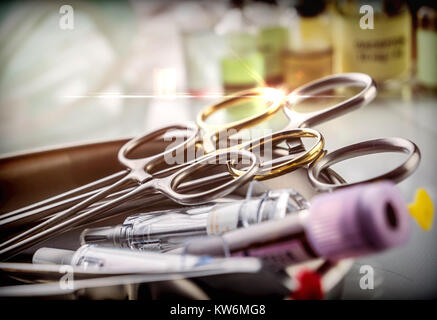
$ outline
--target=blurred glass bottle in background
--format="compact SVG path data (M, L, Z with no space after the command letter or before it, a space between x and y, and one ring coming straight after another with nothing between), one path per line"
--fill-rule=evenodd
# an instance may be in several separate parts
M231 94L243 90L264 85L264 60L262 55L257 48L257 40L256 27L245 17L243 9L244 4L244 0L232 0L231 7L221 20L215 27L217 34L223 37L226 48L226 53L220 62L221 75L222 83L225 94Z
M334 48L335 55L334 60L334 72L363 72L371 75L382 89L399 89L411 79L411 71L412 25L410 12L405 2L400 0L385 0L381 1L371 0L337 0L335 4L335 15L333 32Z
M273 87L283 85L283 75L282 56L288 46L289 34L289 29L292 22L295 17L295 12L288 7L283 5L279 5L277 0L258 0L248 3L244 9L245 14L250 21L258 27L257 40L257 45L258 49L262 54L264 58L265 76L265 81L267 85Z
M332 48L330 15L326 9L326 2L322 0L307 1L301 0L296 3L295 8L298 16L290 31L290 36L288 48L283 57L284 78L286 86L291 90L310 81L332 74L332 60L333 52Z
M417 39L417 71L416 75L418 83L422 86L428 88L437 89L437 10L431 7L423 6L417 11L417 18L418 26L416 35Z
M224 13L226 6L221 3L207 3L199 1L192 1L183 3L177 7L175 18L181 33L182 45L185 68L186 88L188 93L195 96L202 96L220 93L222 88L221 77L221 71L219 67L220 60L224 54L224 44L221 37L214 32L214 26L219 20Z

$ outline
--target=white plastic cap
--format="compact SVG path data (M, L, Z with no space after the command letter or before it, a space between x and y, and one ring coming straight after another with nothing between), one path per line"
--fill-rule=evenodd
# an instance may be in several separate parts
M32 263L37 264L48 264L67 265L71 264L72 258L75 252L76 251L62 249L50 248L46 248L44 247L37 250L34 254L32 259Z

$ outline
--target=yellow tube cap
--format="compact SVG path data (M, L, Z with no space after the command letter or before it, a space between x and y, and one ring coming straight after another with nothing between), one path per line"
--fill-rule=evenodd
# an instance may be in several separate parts
M410 213L415 219L420 227L424 230L427 231L431 230L432 226L434 213L433 210L433 204L431 199L425 189L421 188L416 191L414 203L408 205Z

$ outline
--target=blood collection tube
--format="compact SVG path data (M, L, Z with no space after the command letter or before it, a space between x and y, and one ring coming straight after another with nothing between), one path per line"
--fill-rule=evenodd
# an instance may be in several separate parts
M244 256L259 257L276 265L284 266L319 257L332 260L370 254L404 244L409 238L410 223L406 205L398 189L390 182L381 182L373 184L359 185L331 193L319 195L313 198L310 208L287 216L279 220L268 221L226 233L219 237L208 237L191 241L182 249L173 250L170 252L184 252L195 255L206 254L213 256L223 256L226 252L233 256Z

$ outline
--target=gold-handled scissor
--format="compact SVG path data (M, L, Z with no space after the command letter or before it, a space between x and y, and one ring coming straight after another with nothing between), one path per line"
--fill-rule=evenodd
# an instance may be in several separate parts
M146 195L157 191L181 204L195 204L204 203L228 194L251 179L263 179L279 175L310 163L319 157L323 151L324 143L322 134L306 127L332 118L358 108L370 102L377 95L374 81L366 74L350 73L331 76L314 81L286 95L280 90L269 88L257 88L236 94L212 106L208 106L199 114L196 126L190 124L165 127L129 141L119 150L118 159L127 169L79 189L79 194L97 187L101 188L89 196L33 227L3 242L0 246L0 259L8 258L24 249L72 228L92 217L100 215L124 202L132 199L141 194ZM238 171L238 176L223 184L196 192L184 193L177 189L186 179L211 162L219 162L225 159L229 170L234 174ZM289 122L286 128L267 136L220 149L220 136L231 130L240 131L254 126L269 119L281 109L288 118ZM326 109L309 113L300 113L293 109L294 105L301 100L324 91L345 86L361 87L361 91L352 97ZM284 140L306 137L316 138L316 143L302 154L294 157L288 157L283 161L269 161L261 163L253 151L267 144L274 146ZM234 106L245 101L261 101L264 107L252 116L224 124L209 124L206 119L217 111ZM182 130L188 133L181 143L171 147L158 154L142 158L130 158L130 154L135 150L171 130ZM203 152L202 156L165 167L166 158L179 152L184 154L191 147ZM137 185L131 190L100 205L89 208L93 204L126 187L133 182ZM246 166L242 169L236 169L229 160L235 161L239 159L246 159ZM38 211L40 207L36 204L30 209ZM44 206L50 205L50 201L45 201ZM77 194L73 191L69 191L70 195Z

